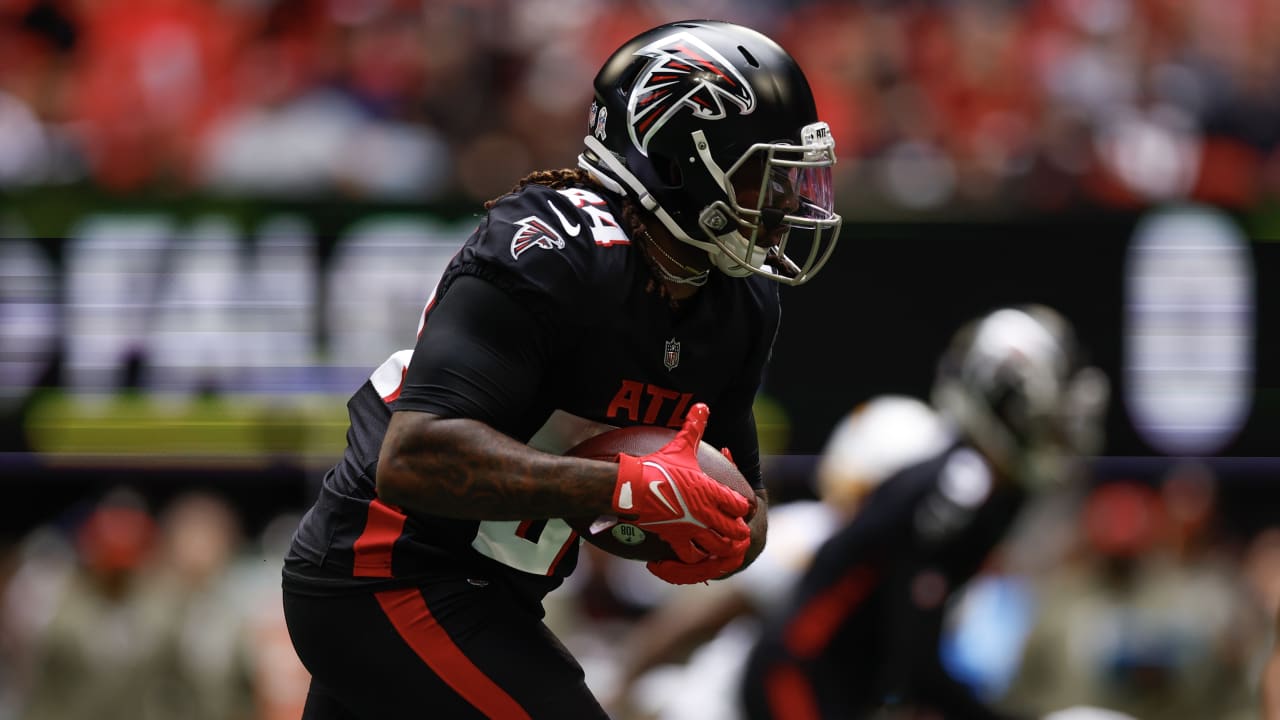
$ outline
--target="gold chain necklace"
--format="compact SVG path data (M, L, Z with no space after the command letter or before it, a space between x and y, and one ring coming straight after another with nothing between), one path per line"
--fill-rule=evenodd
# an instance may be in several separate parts
M651 257L651 264L665 280L672 283L699 287L705 285L709 278L710 270L698 271L675 258L651 237L647 229L641 228L640 232L646 246L655 248L667 259L678 267L693 274L684 277L676 275L667 269L659 262Z

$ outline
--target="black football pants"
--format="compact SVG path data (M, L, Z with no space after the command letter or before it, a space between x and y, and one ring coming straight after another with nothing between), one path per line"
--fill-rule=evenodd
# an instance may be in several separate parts
M303 720L384 720L441 718L517 720L523 718L585 719L608 718L584 682L583 670L541 620L509 601L500 585L476 586L463 577L437 579L421 587L339 596L312 596L285 591L284 610L293 645L312 678Z

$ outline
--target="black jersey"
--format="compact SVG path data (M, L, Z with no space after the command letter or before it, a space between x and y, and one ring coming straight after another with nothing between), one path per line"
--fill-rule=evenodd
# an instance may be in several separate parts
M563 520L477 521L408 513L377 500L374 480L379 449L392 412L401 409L478 419L512 437L543 450L561 452L601 427L643 424L679 428L689 406L704 401L712 410L705 441L730 449L742 472L758 489L762 485L752 406L780 319L777 284L760 277L734 278L713 272L705 287L676 311L655 292L643 252L630 242L617 197L580 187L557 189L533 183L497 202L447 267L422 316L416 349L396 351L349 400L350 429L344 458L327 474L317 502L299 524L286 564L285 581L296 592L412 583L415 576L445 569L501 575L528 597L540 598L574 569L579 539ZM499 337L478 351L509 356L502 378L481 374L479 358L456 353L445 321L434 312L451 292L462 292L478 279L516 300L525 312L517 319L520 338ZM414 373L414 355L438 362L443 353L448 367L425 378Z
M885 704L906 703L942 712L942 717L985 718L1004 717L982 706L969 690L947 675L941 663L939 646L948 598L975 574L1014 521L1024 493L1013 484L997 484L985 460L970 448L958 444L889 478L872 493L852 521L823 544L783 611L769 619L750 659L742 690L752 720L777 717L866 718Z

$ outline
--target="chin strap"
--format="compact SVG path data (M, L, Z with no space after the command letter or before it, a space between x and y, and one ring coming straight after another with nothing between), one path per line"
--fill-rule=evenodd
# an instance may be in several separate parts
M620 160L595 137L588 134L583 140L589 152L579 155L578 164L595 179L607 188L621 195L635 197L642 207L659 219L670 233L679 240L704 250L713 256L721 251L714 243L698 240L690 237Z
M599 183L607 189L614 193L624 197L629 194L625 188L617 181L602 172L598 166L583 153L579 155L577 164L579 168L588 172L592 179ZM596 152L591 154L595 156Z
M648 191L610 150L591 134L583 138L591 157L584 153L579 155L578 166L589 172L597 181L612 191L624 196L633 195L647 211L655 212L662 211L657 202ZM602 172L600 164L604 165L606 172ZM665 225L669 218L662 218ZM624 188L622 183L626 183L628 187Z
M653 214L676 239L705 251L719 270L732 277L745 277L753 272L729 255L716 242L694 239L681 227L619 159L594 136L588 135L583 138L588 151L579 155L577 164L605 187L621 195L635 197L644 209ZM740 233L728 231L721 238L741 237ZM725 230L730 227L726 217ZM750 244L748 240L742 239L743 243ZM726 244L731 241L722 239Z

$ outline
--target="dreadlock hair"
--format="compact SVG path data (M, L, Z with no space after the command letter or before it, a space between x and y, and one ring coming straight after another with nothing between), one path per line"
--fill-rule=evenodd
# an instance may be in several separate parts
M483 206L486 211L491 210L502 198L518 192L529 184L537 184L557 189L584 185L604 191L606 189L587 172L579 168L564 168L562 169L536 170L520 179L514 187L505 194L486 201ZM631 197L625 197L623 203L623 220L628 230L629 237L637 239L641 245L653 242L637 205ZM673 309L678 306L678 301L671 297L665 283L656 281L660 275L651 252L647 248L641 254L650 270L650 278L645 289L649 293L657 292L659 296L666 299Z
M516 193L528 185L533 184L543 185L555 189L560 189L578 185L587 185L603 189L586 171L578 168L567 169L537 170L532 172L519 180L515 186L506 193L485 202L483 206L486 211L491 210L502 198Z

